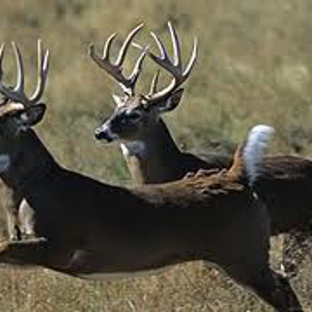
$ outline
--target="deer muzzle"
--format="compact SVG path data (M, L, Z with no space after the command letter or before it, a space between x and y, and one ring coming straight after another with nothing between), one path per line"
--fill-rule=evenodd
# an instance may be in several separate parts
M95 138L98 140L104 140L109 143L113 141L119 137L114 133L111 130L107 125L103 125L98 127L97 127L94 132Z

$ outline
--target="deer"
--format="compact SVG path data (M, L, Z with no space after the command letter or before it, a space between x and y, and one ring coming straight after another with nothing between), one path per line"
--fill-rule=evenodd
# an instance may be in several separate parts
M183 72L180 63L171 69L176 73L175 80L177 84L168 97L164 92L156 92L159 75L159 70L154 77L148 94L135 96L135 87L142 69L142 65L148 49L143 49L135 64L131 74L126 78L122 73L122 68L125 57L133 38L137 35L145 24L141 23L132 30L124 41L114 64L109 60L110 48L117 33L114 33L106 40L102 57L96 53L94 44L89 45L89 53L93 61L117 81L123 92L122 96L113 93L113 98L117 107L112 117L107 122L95 129L95 135L97 139L111 142L120 139L120 146L135 184L161 183L181 179L188 172L194 172L201 168L205 169L222 168L231 165L231 158L208 155L212 160L207 162L191 154L181 152L174 141L160 115L177 107L183 95L183 89L178 87L188 78L195 63L197 52L197 40L194 40L192 53L188 64ZM168 25L172 36L176 35L170 22Z
M89 48L89 54L92 60L121 86L122 95L112 95L117 107L112 115L104 120L95 130L95 138L102 141L119 143L133 181L137 185L168 182L178 180L187 174L193 174L201 169L220 170L229 167L232 162L232 157L222 156L216 158L209 154L207 160L192 154L180 151L163 119L161 114L174 110L180 102L183 91L182 85L190 75L197 57L197 38L194 39L192 51L187 64L183 66L181 59L181 51L179 39L176 30L169 20L168 27L173 49L173 57L170 58L164 44L156 33L151 31L152 36L159 50L159 55L152 53L149 48L133 42L134 38L144 25L140 24L132 30L126 38L118 54L117 60L113 63L110 59L110 51L116 32L108 38L104 47L103 55L97 53L93 43ZM273 237L284 233L284 244L281 267L282 271L290 277L297 276L298 268L309 248L304 243L311 237L312 199L311 191L312 179L312 161L294 156L264 157L262 171L255 184L255 189L258 195L268 208L271 218L271 233ZM163 70L172 76L169 84L158 90L157 85L159 77L159 70L155 75L150 86L150 90L145 94L136 94L135 87L142 69L145 55L149 56L152 61ZM132 72L127 78L123 73L122 66L131 43L142 50L136 62ZM303 251L298 254L297 249Z
M262 158L273 130L270 126L258 125L250 131L246 140L237 150L231 168L217 173L206 170L177 181L130 188L108 184L78 172L67 169L57 162L33 129L43 118L46 110L46 104L41 101L47 76L48 58L39 59L40 82L34 96L26 96L23 86L24 74L20 49L14 44L18 74L17 87L5 86L0 78L0 92L5 98L0 107L0 177L6 186L19 193L27 204L20 208L17 215L18 223L21 228L31 228L35 236L17 241L7 240L0 242L0 262L21 268L39 266L81 279L101 279L110 277L133 276L140 274L152 274L177 264L192 261L209 261L215 264L238 284L256 294L259 298L279 311L302 311L300 303L287 278L272 269L269 262L269 217L266 209L254 192L253 186L261 168Z
M30 237L34 236L31 227L26 227L22 231L18 223L18 211L23 209L23 207L28 205L19 191L13 189L9 186L2 182L0 189L1 189L1 198L3 206L4 207L7 219L7 229L9 240L14 241L20 240L24 237ZM38 40L37 48L38 54L38 79L36 88L33 94L30 98L30 101L36 102L42 95L46 79L49 54L48 49L43 56L42 48L42 44L41 40ZM24 91L24 76L20 74L23 72L23 63L21 57L21 52L13 41L12 45L15 57L18 61L19 66L22 66L17 73L18 77L17 82L13 90L18 90L21 95ZM13 102L7 105L2 105L0 109L0 116L5 116L11 111L24 109L24 106L18 102ZM41 111L37 108L33 109L32 120L33 124L37 124L37 120L41 119L40 114L44 112L44 107L43 105ZM14 131L13 127L9 121L7 126L2 129L1 136L5 137L10 136L12 131ZM3 43L0 47L0 81L3 75L2 62L5 49L5 44ZM10 160L7 155L0 155L0 163L3 162L2 168L6 169L6 165L10 165ZM21 130L23 127L24 119L26 116L22 115L19 122L21 123ZM6 97L4 103L8 100ZM27 121L29 124L30 120Z

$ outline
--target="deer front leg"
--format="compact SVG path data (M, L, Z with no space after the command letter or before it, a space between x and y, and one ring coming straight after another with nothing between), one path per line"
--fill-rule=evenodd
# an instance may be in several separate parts
M22 233L23 240L24 239L28 239L37 237L34 229L35 227L35 214L33 209L29 206L28 202L24 199L23 199L19 206L18 216L19 228Z
M18 219L17 214L19 213L15 210L19 209L16 207L12 207L8 209L8 206L6 210L7 222L7 227L9 238L10 240L15 241L21 240L21 233L20 229L18 225Z
M21 238L21 231L19 226L18 217L19 206L20 206L22 200L22 196L11 189L6 187L5 187L1 189L1 193L2 201L6 214L7 220L7 228L9 239L13 241L20 240Z

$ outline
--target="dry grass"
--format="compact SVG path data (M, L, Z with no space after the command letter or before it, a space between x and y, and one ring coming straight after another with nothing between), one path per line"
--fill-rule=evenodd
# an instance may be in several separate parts
M140 21L146 21L146 28L153 28L168 41L165 24L169 18L174 22L183 41L184 50L189 51L193 35L198 36L200 45L198 62L187 85L183 104L174 112L165 117L177 141L184 149L202 152L212 150L229 152L245 136L247 129L256 123L267 123L277 128L272 153L290 153L310 157L312 153L312 91L311 87L312 63L312 3L308 0L220 0L168 1L112 0L57 0L43 1L1 0L0 35L1 41L15 40L21 44L26 60L26 68L29 75L27 87L30 89L35 78L35 44L38 37L44 38L44 44L50 48L52 56L48 88L45 99L49 107L45 120L38 128L38 132L57 159L68 167L114 183L125 184L129 176L117 146L104 146L93 139L93 128L112 111L111 92L118 90L116 85L92 63L87 54L88 43L95 41L98 47L111 32L118 31L121 37ZM213 269L207 271L201 263L180 265L163 274L152 277L95 282L77 280L42 269L24 271L4 266L0 268L0 311L7 312L85 311L108 312L211 311L217 312L272 311ZM312 312L312 276L311 263L308 258L298 278L293 283L307 310ZM154 70L153 65L147 65L140 87L143 91ZM8 72L7 80L12 81L14 75L12 58L8 56L5 67ZM276 242L273 249L274 259L279 257L278 249L280 242ZM150 41L147 30L140 38Z

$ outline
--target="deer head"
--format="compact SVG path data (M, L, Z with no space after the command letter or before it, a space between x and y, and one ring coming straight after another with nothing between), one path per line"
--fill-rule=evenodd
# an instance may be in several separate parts
M133 29L127 37L121 48L115 64L109 63L109 51L113 38L117 35L113 34L107 39L102 57L96 54L92 44L90 50L90 55L97 64L118 81L122 88L123 92L122 96L113 95L117 108L111 117L96 128L95 135L97 139L104 139L109 142L117 139L127 141L140 140L140 137L150 130L153 124L157 123L161 114L172 110L177 107L182 97L183 91L180 87L186 80L189 76L196 60L197 50L197 41L195 38L190 60L184 69L181 60L181 53L179 40L176 31L170 22L168 22L168 27L172 42L174 54L172 62L170 59L162 42L154 32L150 32L160 51L160 57L149 51L148 47L142 47L136 44L134 45L140 48L142 52L135 65L132 73L129 78L125 78L122 74L122 63L128 48L132 40L138 31L142 28L142 24ZM153 79L148 93L136 95L134 87L142 68L142 64L146 54L158 65L170 74L172 78L169 84L161 90L157 90L157 85L159 77L159 71L157 71Z
M2 102L0 105L0 155L3 154L3 169L7 168L8 164L15 161L15 157L18 157L21 147L19 143L19 139L28 129L42 120L46 109L46 104L39 102L43 94L47 78L49 54L48 49L43 53L42 48L42 44L40 40L38 40L38 79L36 88L31 96L26 96L24 85L25 85L24 70L22 56L18 45L12 42L12 46L15 56L17 68L17 80L14 87L4 85L2 81L3 75L3 71L2 66L5 46L3 43L0 50L0 93L3 97Z
M22 132L41 121L44 115L46 108L45 104L41 103L40 100L43 94L47 76L48 68L49 51L47 50L43 56L41 40L38 40L38 80L36 88L33 94L29 97L25 94L24 81L24 68L21 53L19 47L12 41L12 45L16 60L17 68L17 81L14 87L9 86L5 86L2 82L3 71L2 66L5 44L2 44L0 51L0 92L3 97L2 103L0 105L0 138L15 138Z

